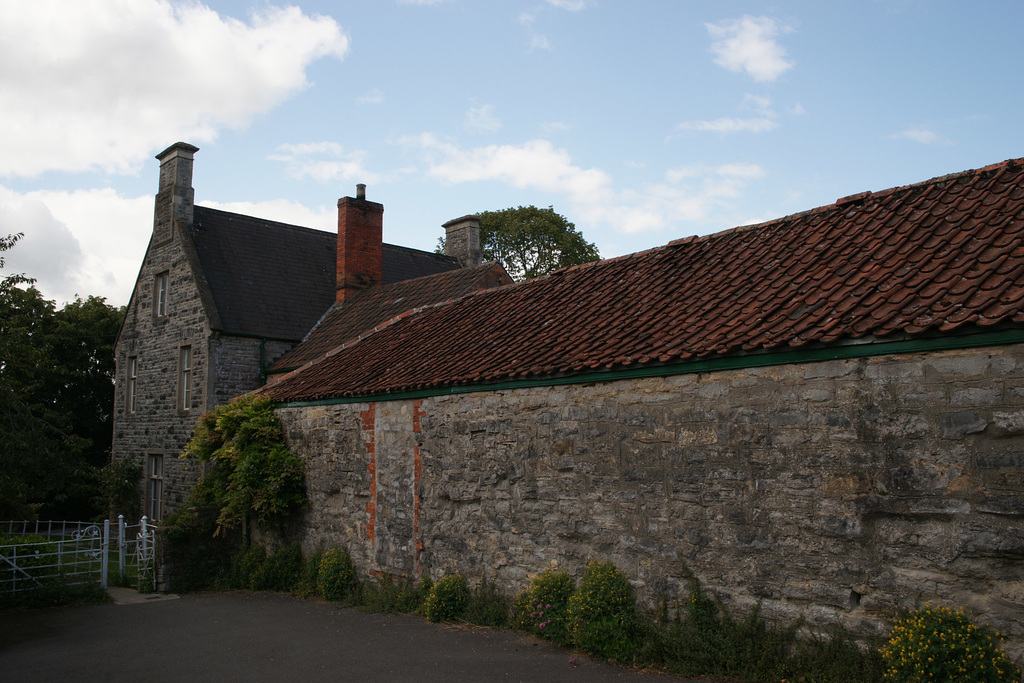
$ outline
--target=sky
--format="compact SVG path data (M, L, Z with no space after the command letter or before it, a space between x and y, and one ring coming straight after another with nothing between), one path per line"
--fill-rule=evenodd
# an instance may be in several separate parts
M58 306L79 296L104 296L111 305L127 304L150 236L159 166L153 156L178 140L197 145L193 183L197 204L335 231L337 200L365 182L368 199L384 204L384 241L433 251L446 221L470 213L527 205L555 208L608 258L806 210L864 191L877 191L1024 156L1024 40L1024 2L915 0L694 1L680 0L295 0L293 4L271 0L0 0L0 235L23 233L0 274L25 273Z

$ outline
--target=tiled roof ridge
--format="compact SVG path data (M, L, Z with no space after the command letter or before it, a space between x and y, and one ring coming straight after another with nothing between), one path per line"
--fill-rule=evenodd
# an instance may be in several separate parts
M709 242L738 233L767 228L791 222L806 216L842 209L851 204L871 198L881 198L912 191L998 170L1013 168L1024 164L1024 157L1012 158L980 168L961 171L906 185L892 187L877 191L865 191L842 197L832 203L760 222L736 226L705 235L693 235L670 241L664 246L671 247L701 242Z

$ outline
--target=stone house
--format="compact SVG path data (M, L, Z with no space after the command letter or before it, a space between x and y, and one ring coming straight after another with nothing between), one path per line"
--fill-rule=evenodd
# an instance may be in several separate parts
M591 558L611 559L630 576L644 602L682 597L690 571L726 603L742 611L759 604L765 616L820 627L838 621L861 633L881 633L896 610L928 602L966 607L1006 635L1013 655L1024 653L1024 162L1017 159L904 187L853 195L803 213L561 271L539 279L468 293L431 305L394 306L386 321L356 337L344 324L326 321L268 370L275 379L264 391L277 402L290 447L305 460L310 503L298 524L303 543L347 546L361 571L407 576L459 571L473 582L485 577L509 593L523 588L531 575L555 563L578 575Z
M359 291L400 283L423 306L477 288L511 281L496 264L480 264L479 225L472 216L448 223L450 251L443 255L382 243L383 206L366 200L362 186L357 197L339 199L339 234L332 233L196 206L191 178L196 147L179 142L162 151L153 230L115 347L117 382L115 396L113 458L136 460L144 470L140 488L146 515L157 520L179 508L196 476L177 460L201 413L264 384L268 367L305 337L326 312L347 309L360 301ZM358 322L370 328L393 315L388 307L358 306Z

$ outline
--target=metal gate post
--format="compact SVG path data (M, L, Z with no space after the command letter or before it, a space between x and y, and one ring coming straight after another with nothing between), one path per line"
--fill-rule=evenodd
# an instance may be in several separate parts
M110 520L105 518L102 543L101 548L101 587L105 590L108 586L109 552L110 530Z
M126 563L125 525L123 515L118 515L118 549L119 573L121 577L126 576L127 572Z

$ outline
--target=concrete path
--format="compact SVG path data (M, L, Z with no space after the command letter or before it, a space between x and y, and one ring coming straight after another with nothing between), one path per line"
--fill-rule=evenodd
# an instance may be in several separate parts
M679 680L607 665L513 631L431 624L414 616L365 614L355 609L297 599L284 594L243 592L149 597L122 589L113 591L116 603L0 613L0 679L11 681L225 681L544 681L631 682Z

